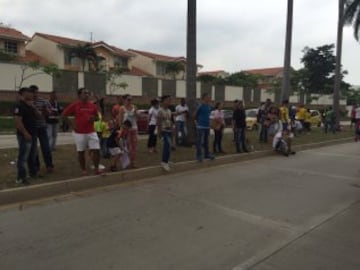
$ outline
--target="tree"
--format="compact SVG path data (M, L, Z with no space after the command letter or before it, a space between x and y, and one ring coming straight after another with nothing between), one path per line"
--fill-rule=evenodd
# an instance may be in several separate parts
M224 79L226 85L238 86L242 87L246 89L254 89L258 87L258 83L261 78L262 80L262 75L256 75L244 72L237 72L230 75Z
M15 81L15 90L16 90L22 87L24 82L25 81L30 78L36 76L43 74L46 74L53 77L54 76L60 76L60 72L57 65L55 64L41 65L39 62L35 61L36 62L32 62L22 63L20 67L21 71L20 80L18 85L17 86ZM34 71L31 73L27 74L27 71Z
M291 53L292 33L293 11L293 0L288 0L288 4L287 2L288 8L287 14L286 33L285 49L284 64L284 72L282 84L281 93L280 99L283 100L288 99L290 90L290 80L291 58Z
M166 74L170 74L175 81L177 75L182 71L185 71L184 63L175 61L176 62L168 62L166 65L165 70Z
M197 72L196 55L196 45L197 41L196 30L196 0L188 0L187 23L187 52L186 75L186 90L187 104L189 108L190 119L187 121L188 127L187 142L191 143L195 143L195 128L194 121L192 121L192 116L195 111L197 106L196 97L196 76Z
M360 0L345 0L345 4L344 21L345 25L352 25L354 29L354 36L357 41L359 41L360 21Z
M129 86L128 85L126 82L118 82L118 80L124 72L128 71L128 68L116 67L106 72L106 80L109 86L110 94L115 94L115 91L118 89L125 89Z
M69 48L70 50L69 52L71 57L76 57L80 59L81 63L82 70L84 73L85 69L86 62L94 64L96 70L97 64L97 60L98 58L95 51L90 43L87 43L83 45L79 44L75 46L73 46Z

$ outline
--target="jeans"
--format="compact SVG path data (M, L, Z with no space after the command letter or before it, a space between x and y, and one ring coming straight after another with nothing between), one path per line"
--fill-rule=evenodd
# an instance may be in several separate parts
M219 128L221 129L214 129L214 133L215 135L213 145L213 150L214 154L216 152L221 152L223 151L222 146L223 130L223 129Z
M53 168L52 154L50 148L49 141L47 133L47 128L45 127L39 127L41 128L37 128L37 137L39 140L41 150L44 161L45 162L46 168ZM35 165L38 170L40 169L40 165L39 156L38 154L35 163ZM38 145L35 145L35 149L37 146Z
M335 134L336 128L335 129L335 124L334 122L326 121L325 120L324 129L325 133L329 132L328 131L328 130L332 131L333 134Z
M56 123L48 123L47 126L47 131L49 142L50 150L53 151L55 149L57 137L58 129L58 124Z
M183 121L176 121L175 126L176 131L175 135L175 139L176 145L180 145L180 143L179 132L181 135L181 144L185 145L184 144L186 143L186 139L185 122Z
M17 164L17 179L22 179L23 180L27 178L26 163L28 167L28 171L30 175L36 175L36 170L34 164L36 152L36 148L35 148L31 146L36 145L36 138L34 135L31 140L27 141L22 134L17 134L18 147L19 147L18 151Z
M245 127L243 128L236 128L235 130L236 138L235 142L236 146L236 150L237 152L241 152L242 151L247 152L248 150L246 146L245 131Z
M165 131L162 132L163 143L162 160L162 162L167 163L168 163L170 159L171 149L171 132Z
M261 123L260 128L259 141L262 142L267 142L268 140L268 127L266 125L262 124Z
M202 160L202 148L204 148L204 154L205 158L208 158L209 156L209 144L208 146L209 133L210 129L208 128L197 128L196 145L197 148L196 155L197 160L200 161Z
M156 129L156 125L149 125L149 130L148 145L147 143L148 148L155 148L156 146L157 138L155 132Z

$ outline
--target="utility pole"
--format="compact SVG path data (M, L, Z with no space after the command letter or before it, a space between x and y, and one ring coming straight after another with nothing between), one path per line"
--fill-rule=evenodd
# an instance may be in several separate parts
M190 144L195 143L195 139L196 133L195 125L193 119L193 115L195 111L197 106L196 101L196 79L197 69L196 52L197 48L196 25L197 20L196 17L196 0L188 0L187 29L187 52L186 75L186 94L187 104L189 108L189 115L187 123L188 131L187 138L187 142Z
M280 103L284 100L289 98L290 86L290 79L291 57L291 50L292 38L293 16L293 0L288 0L287 14L286 33L285 49L284 62L284 67L282 85L280 99Z
M333 99L333 107L336 117L336 126L338 129L339 125L340 110L339 108L340 90L342 78L341 69L342 47L343 34L344 16L344 7L345 3L344 0L339 0L338 21L337 37L336 54L335 80L334 86Z

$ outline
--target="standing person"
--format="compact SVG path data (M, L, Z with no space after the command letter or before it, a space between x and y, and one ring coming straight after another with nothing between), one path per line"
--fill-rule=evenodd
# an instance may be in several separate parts
M37 115L36 110L33 105L33 90L29 88L21 88L19 91L19 98L14 110L16 133L18 144L17 171L17 176L16 183L27 185L31 183L27 180L27 176L35 177L37 173L34 162L36 154L34 145L36 145L36 123ZM26 163L28 167L28 173L26 167Z
M159 102L157 99L153 99L151 102L151 107L148 113L149 119L149 127L148 125L149 130L149 134L147 146L148 146L148 151L151 153L156 151L157 136L156 133L157 119L159 108Z
M259 141L262 142L266 143L268 140L268 133L267 116L269 111L272 104L271 100L267 98L266 102L261 105L258 111L258 117L260 125L259 137Z
M50 148L48 135L47 128L46 119L50 114L50 105L48 101L40 97L39 96L39 88L35 85L31 85L29 88L33 90L34 96L34 104L38 112L39 116L37 119L36 124L37 129L36 130L36 135L39 140L41 150L42 154L46 167L48 173L52 172L54 167L53 163L51 150ZM40 169L40 164L39 155L37 155L36 162L36 166L39 171Z
M336 129L335 124L336 116L335 118L335 113L331 106L330 106L326 112L325 115L325 121L324 132L327 133L328 133L328 130L332 131L333 134L335 134Z
M355 128L356 126L356 108L358 107L354 104L352 107L350 114L351 119L350 126L350 130L354 124Z
M246 129L246 114L244 106L242 101L238 101L237 105L233 113L233 129L235 130L236 138L235 142L236 148L237 153L245 152L249 152L246 145L245 131Z
M358 105L356 105L355 114L355 141L357 142L359 140L360 136L360 106Z
M55 152L56 148L56 145L58 129L59 119L62 109L59 104L57 100L56 92L54 91L50 93L49 103L50 105L50 112L46 119L47 127L47 134L48 134L50 150Z
M215 103L215 108L213 118L214 139L213 146L213 152L216 153L224 153L222 146L223 131L225 126L224 117L224 113L222 109L224 105L220 102Z
M137 115L137 110L136 106L132 103L132 99L131 95L127 94L123 96L124 105L120 108L119 113L119 122L121 126L128 119L131 123L131 128L129 129L128 142L128 146L130 162L130 168L135 168L135 162L137 150L138 142L138 137Z
M279 108L280 118L281 121L283 126L283 130L287 130L289 122L289 110L288 105L289 107L289 102L288 100L284 100Z
M201 104L197 109L195 113L195 118L197 130L196 143L197 150L196 155L198 162L202 162L203 160L202 152L202 148L204 148L204 158L212 160L215 159L215 156L209 153L209 141L208 143L210 128L210 121L211 107L209 103L211 99L208 93L202 94Z
M176 106L175 111L175 116L176 114L175 121L175 137L176 145L178 146L180 145L180 141L179 134L181 134L181 143L182 145L186 145L186 121L189 110L188 106L187 106L184 98L182 98L179 105Z
M119 121L118 116L119 118L119 112L123 102L123 100L122 95L121 97L120 95L116 97L116 104L114 104L111 110L111 114L113 119L116 120L116 121L118 125L120 124Z
M303 128L305 123L306 117L307 109L306 109L304 104L300 104L296 115L297 121L298 119L300 123Z
M159 135L163 140L162 162L161 163L162 168L166 171L170 171L169 160L170 160L171 150L171 139L173 126L172 117L172 113L169 107L171 100L170 95L166 95L161 98L161 106L158 113L157 122L158 131Z
M99 169L100 155L100 148L99 139L97 134L94 129L94 122L98 116L98 111L96 105L89 101L89 91L83 87L78 90L78 100L66 107L62 114L65 117L72 115L75 117L73 131L74 138L78 155L78 159L83 176L87 174L86 167L85 151L90 148L92 161L94 166L95 172L98 175L102 173Z

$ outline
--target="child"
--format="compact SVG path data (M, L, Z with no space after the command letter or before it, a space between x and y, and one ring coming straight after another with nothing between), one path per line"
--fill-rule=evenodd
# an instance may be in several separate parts
M113 172L117 170L117 164L119 161L121 157L122 159L122 168L124 169L129 165L128 150L126 144L127 146L127 140L129 129L130 129L132 125L130 121L126 120L123 124L120 129L114 128L110 136L107 141L107 146L112 157L112 159L110 169Z

